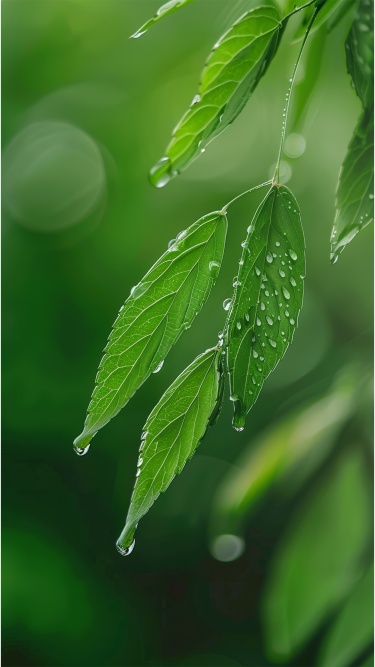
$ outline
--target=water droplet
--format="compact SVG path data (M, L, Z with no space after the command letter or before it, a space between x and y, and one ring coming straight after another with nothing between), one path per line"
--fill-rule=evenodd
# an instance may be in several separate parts
M260 302L260 307L263 312L265 309L265 304L262 302Z
M285 276L285 272L283 270L279 269L279 273L282 278L286 277Z
M291 249L288 250L290 256L293 261L296 261L298 257L295 251Z
M296 282L294 278L292 277L290 277L290 282L293 287L297 286L296 285Z
M289 311L287 310L285 310L285 315L288 319L289 315Z
M250 319L250 317L249 313L245 313L244 317L246 322L249 323Z
M157 366L153 372L154 374L159 372L163 366L164 362L164 360L162 360Z
M262 324L260 319L258 318L257 317L256 322L257 326L261 326L261 324Z
M125 547L121 546L118 541L116 544L117 551L123 556L127 556L131 554L134 548L135 544L135 538L130 545L131 546Z
M136 478L138 478L141 473L141 469L139 467L136 472Z
M239 330L241 330L242 326L240 321L237 321L236 324L236 328Z
M290 318L290 323L291 325L295 325L295 320L292 318Z
M374 198L374 194L370 194L369 197L370 200L373 200Z
M269 293L266 289L265 294L266 295L264 296L269 297Z
M279 241L276 241L275 245L278 247L280 247L280 245L281 245Z
M82 456L86 455L90 447L90 442L86 447L82 448L79 447L75 445L73 445L73 448L75 452L78 456Z
M192 103L191 101L191 106L193 106L200 102L201 98L202 97L198 94L196 94L193 98Z
M142 296L148 288L148 285L140 283L136 286L135 286L131 289L130 296L135 300Z
M272 263L273 261L273 257L271 253L269 251L266 256L266 260L268 263Z
M289 300L290 298L290 294L288 290L283 286L282 289L283 294L286 299Z
M266 315L266 320L269 325L271 326L273 325L273 321L271 317L267 316Z
M167 157L162 157L150 171L149 176L151 182L155 187L160 188L164 187L177 173L171 169L171 160Z
M226 298L223 303L223 307L225 311L228 311L231 305L232 301L232 299L230 298Z
M277 346L277 343L273 340L269 338L268 337L268 341L270 345L274 348L278 347Z
M236 279L233 282L233 287L236 287L241 286L241 282Z
M214 261L210 261L209 264L209 270L215 278L218 274L220 269L220 265L218 262Z
M258 358L258 353L254 348L252 352L253 353L253 357L256 358Z
M148 432L147 430L146 430L142 432L141 435L141 440L145 440L146 436L147 438Z
M141 457L139 457L137 465L139 467L141 466L143 462L143 458Z
M255 267L255 272L257 276L260 276L261 272L258 267Z

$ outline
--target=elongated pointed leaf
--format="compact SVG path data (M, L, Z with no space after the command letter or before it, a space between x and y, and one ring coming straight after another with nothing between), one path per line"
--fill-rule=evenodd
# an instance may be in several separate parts
M346 50L346 58L348 71L352 79L353 84L365 110L373 107L374 91L374 8L372 0L361 0L358 7L357 14L352 25L345 44Z
M347 67L357 94L361 100L364 112L355 130L342 166L336 194L336 213L331 236L331 262L337 261L339 255L358 233L366 227L373 219L374 177L374 119L373 115L374 103L374 54L373 3L369 0L361 0L354 20L346 41L346 53Z
M273 186L259 207L249 228L247 237L243 244L243 249L226 331L227 355L231 394L234 405L234 416L233 425L239 430L243 429L246 415L256 400L264 381L282 357L292 339L302 304L303 294L303 280L305 273L305 250L303 233L298 205L292 193L284 186Z
M136 481L128 513L125 527L118 541L118 549L124 556L131 550L134 534L139 520L146 514L161 492L165 491L175 476L180 473L187 461L191 458L204 435L209 424L216 419L218 407L221 401L223 385L223 377L221 361L222 353L221 348L213 348L200 355L173 383L163 396L148 418L142 436Z
M373 562L369 569L355 587L339 614L324 644L322 653L318 663L319 667L345 667L352 664L361 653L372 643L374 622L373 600L374 582L374 567Z
M174 130L173 136L164 156L150 172L151 182L157 187L163 187L175 176L189 165L212 139L224 130L238 116L261 78L264 74L277 49L283 28L277 10L273 7L265 7L254 9L244 14L221 38L213 48L202 73L198 94L194 98L189 109Z
M320 76L326 37L326 31L325 27L322 27L309 37L303 56L304 76L295 86L291 110L292 111L290 123L291 128L298 130L303 123L308 109L311 98Z
M342 166L336 196L336 213L331 236L331 262L337 261L339 255L360 231L373 221L374 214L374 126L372 112L364 114L355 130Z
M206 300L217 277L221 264L224 250L227 226L227 219L221 212L215 212L205 216L179 235L136 287L132 291L116 319L101 361L83 432L75 441L75 446L81 450L86 448L94 434L122 409L148 376L160 367L166 355L184 330L189 327Z
M149 20L138 29L131 37L135 39L139 38L143 35L156 23L163 18L167 16L175 11L192 2L194 0L170 0L170 1L162 5L157 11L154 17Z
M297 512L288 532L284 537L275 555L264 597L264 621L267 651L273 662L289 661L292 655L296 654L323 622L343 601L364 572L363 557L371 542L371 496L366 484L365 467L358 447L352 447L331 469L323 482L319 481L316 488Z

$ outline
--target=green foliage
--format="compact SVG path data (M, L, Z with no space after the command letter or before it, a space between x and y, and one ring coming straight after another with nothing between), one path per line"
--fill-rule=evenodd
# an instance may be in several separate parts
M139 521L147 512L161 492L166 490L176 474L180 473L188 460L192 457L208 426L215 421L220 408L223 390L223 376L220 346L207 351L195 359L193 363L178 377L164 394L146 422L142 436L136 481L130 504L125 527L118 541L119 552L126 555L132 547L134 533Z
M247 229L232 298L223 302L228 314L218 345L201 356L178 377L151 414L144 429L136 483L130 505L126 525L118 544L121 554L130 553L137 523L192 455L217 411L223 394L223 374L228 375L234 411L233 427L242 432L246 416L256 401L264 383L291 343L302 305L305 270L305 246L299 206L291 191L279 182L289 111L298 67L309 35L315 31L305 62L307 73L297 89L292 126L300 126L319 75L326 35L352 9L354 0L314 0L294 9L287 0L283 20L274 6L252 8L239 17L214 45L203 69L197 94L174 131L164 157L150 170L151 183L161 188L191 164L207 145L236 119L274 58L290 15L305 11L294 38L304 37L287 90L281 129L281 139L273 179L238 195L220 211L205 216L171 242L168 249L133 290L115 321L99 369L83 432L75 441L76 452L84 455L94 434L122 409L149 375L160 370L165 357L185 329L189 328L210 293L222 263L226 237L228 208L240 197L266 185L271 186ZM337 472L334 482L306 508L302 527L297 527L281 557L270 590L266 615L271 652L289 655L296 651L338 601L338 590L345 589L349 569L364 541L364 528L359 517L366 508L358 465L345 461ZM345 158L337 189L336 212L331 241L331 257L335 260L352 238L372 220L373 186L373 45L372 10L368 0L361 1L346 42L347 67L364 109ZM330 446L344 418L339 408L333 423L325 423L301 440L300 429L311 426L310 411L303 411L290 422L280 424L250 460L250 477L238 484L228 504L247 511L273 478L291 475L304 457L297 454L297 443L311 452L313 444L326 438ZM348 488L358 492L356 528L344 534L342 523L330 527L330 535L321 534L315 517L325 510L330 518L342 502L348 504ZM341 574L334 573L323 598L319 597L317 581L329 575L329 556L324 552L320 559L315 545L333 539L340 541ZM155 23L192 0L171 0L132 36L139 37ZM313 571L305 590L298 585L300 576L291 547ZM299 480L306 479L325 456L323 447L321 457L307 456ZM277 609L275 631L270 609L274 604ZM285 598L293 608L285 621ZM341 407L350 413L350 406L340 394ZM354 535L354 545L348 541Z
M341 171L336 196L336 214L331 237L331 260L335 262L348 243L373 220L374 162L374 104L373 100L374 92L374 24L373 3L369 0L361 0L359 7L346 41L346 58L348 71L352 79L352 83L362 103L364 112L352 137Z
M345 667L353 662L371 643L373 635L374 617L373 602L374 580L374 568L373 563L354 588L336 619L324 645L318 667Z
M274 566L271 572L264 602L264 616L267 646L270 655L279 660L287 660L296 653L318 628L324 619L341 603L343 598L363 572L363 558L365 549L369 546L370 534L371 507L369 494L364 483L364 468L361 454L354 449L345 454L327 477L324 486L320 485L294 517L294 521L275 555Z
M360 231L373 221L374 201L374 134L373 111L369 113L364 113L356 129L349 145L347 154L343 163L336 195L336 214L331 237L331 258L333 262L337 261L339 255Z
M248 12L237 21L233 25L219 40L212 49L202 73L198 93L193 99L189 109L175 128L172 139L166 150L165 155L150 172L151 182L158 187L164 186L174 177L189 166L211 140L225 129L239 114L267 69L276 52L283 29L277 10L273 7L262 6Z
M344 370L334 382L326 395L311 403L303 405L274 424L249 444L236 460L233 467L224 478L218 488L213 519L213 532L235 533L242 532L244 521L259 507L259 503L273 487L288 498L293 497L316 471L333 449L340 431L353 413L363 393L360 378L365 369L348 367Z
M231 397L234 407L234 427L243 430L246 415L256 400L264 381L282 357L292 339L302 304L303 294L303 280L305 272L305 254L303 233L298 205L290 190L284 186L273 186L259 207L249 228L240 261L238 275L234 283L235 290L229 313L229 318L226 330L227 360L229 372Z
M132 291L121 309L112 329L96 379L96 384L88 410L88 414L82 434L77 437L74 444L83 454L94 434L122 409L150 374L159 370L166 356L183 331L189 328L208 296L219 272L223 255L227 228L226 216L219 212L206 215L170 242L168 249Z
M131 37L135 39L139 38L144 34L157 22L170 14L192 2L194 0L170 0L159 8L154 17L149 20L140 27Z

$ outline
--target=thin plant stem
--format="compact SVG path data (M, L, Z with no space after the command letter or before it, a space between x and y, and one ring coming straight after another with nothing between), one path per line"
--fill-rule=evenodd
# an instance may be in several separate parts
M245 191L238 195L226 204L222 209L222 213L225 214L228 208L236 201L245 195L250 193L261 188L272 184L272 180L270 180L263 183L253 187Z
M307 27L299 53L295 63L292 76L289 81L289 86L286 97L286 105L283 111L283 118L280 143L278 155L273 182L277 183L279 176L279 172L280 162L285 140L287 122L288 118L291 97L299 64L301 59L306 42L318 12L320 8L316 8ZM296 10L289 15L290 17Z

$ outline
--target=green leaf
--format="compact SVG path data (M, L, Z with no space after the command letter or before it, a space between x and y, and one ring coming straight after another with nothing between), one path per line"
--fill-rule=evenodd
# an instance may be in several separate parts
M216 419L223 392L222 352L220 347L215 347L198 356L194 361L172 384L151 413L145 425L141 443L136 480L124 529L117 543L120 553L127 555L132 550L134 534L139 520L146 514L161 492L165 491L175 476L180 473L187 461L191 458L209 426Z
M353 85L360 99L365 110L373 108L374 90L374 11L372 0L361 0L357 13L350 30L345 44L347 65L348 71L352 79Z
M215 501L215 531L219 533L234 534L241 532L243 522L248 519L254 509L258 508L259 502L271 488L277 487L280 497L288 499L300 489L328 456L344 423L351 417L364 388L360 378L365 375L363 367L348 367L335 381L327 394L312 403L304 405L286 416L260 434L256 439L251 441L246 449L238 458L219 486Z
M374 214L374 161L373 157L374 151L374 127L372 111L368 113L364 113L356 129L349 145L347 153L341 169L336 196L336 213L331 236L331 262L336 262L339 255L358 233L366 227L373 220Z
M168 249L154 265L137 286L132 289L114 324L100 365L83 432L73 441L79 454L85 453L93 435L123 408L135 392L150 375L160 369L166 355L184 330L190 327L197 314L207 299L220 269L224 250L227 226L226 216L220 212L214 212L203 217L169 243Z
M374 619L373 606L374 576L374 568L373 564L357 584L341 610L326 640L318 665L320 667L345 667L352 664L357 657L371 644L373 636Z
M151 182L157 187L162 187L183 170L202 152L207 144L233 122L243 108L274 56L280 40L282 28L277 10L273 7L264 6L252 10L246 13L224 34L213 48L202 73L198 93L194 98L189 109L175 128L172 139L166 150L165 156L157 163L150 173Z
M361 663L361 667L374 667L374 656L373 654L369 656L368 657L368 658L363 661L365 662Z
M363 556L371 541L371 501L366 484L365 469L360 451L355 447L344 454L331 468L324 481L319 480L314 491L296 514L276 553L266 588L264 600L264 621L267 650L273 660L289 660L305 643L323 622L325 618L335 610L363 574Z
M161 6L157 11L154 17L149 20L140 27L135 33L131 35L131 38L137 39L147 32L154 24L166 16L183 7L194 0L170 0L170 1Z
M230 382L231 399L234 403L234 414L233 425L238 431L243 429L246 415L256 401L264 381L282 357L292 339L302 304L305 267L305 250L303 233L298 205L292 193L284 186L273 186L260 205L249 228L247 237L243 244L243 248L226 330L227 360Z
M322 3L313 25L310 31L310 36L320 28L324 26L329 33L355 4L355 0L326 0L326 2ZM297 41L303 39L308 25L318 4L317 2L304 12L302 20L296 31L294 39Z

